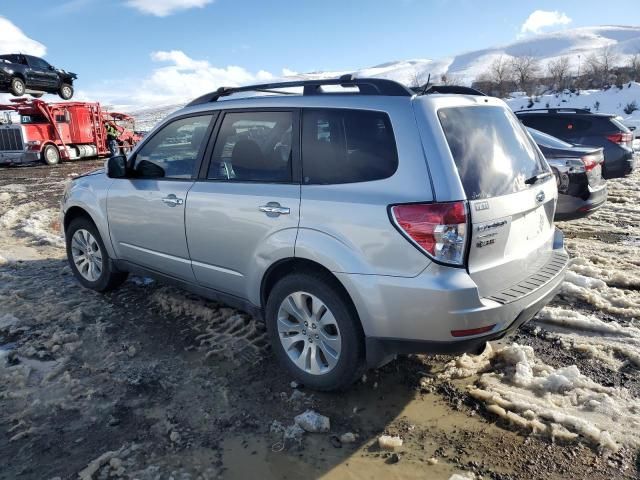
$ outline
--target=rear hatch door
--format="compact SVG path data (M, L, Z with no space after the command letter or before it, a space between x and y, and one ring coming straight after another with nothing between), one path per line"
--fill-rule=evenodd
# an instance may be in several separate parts
M507 292L514 298L524 295L544 282L545 276L536 276L536 280L519 287L525 281L543 270L551 259L554 233L553 221L557 196L556 181L550 168L538 148L513 113L502 105L443 107L437 113L469 204L471 227L467 267L482 296L501 300L504 304L511 299Z

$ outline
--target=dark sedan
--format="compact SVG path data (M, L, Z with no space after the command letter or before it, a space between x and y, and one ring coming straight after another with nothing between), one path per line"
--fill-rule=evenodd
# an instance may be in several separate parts
M547 134L531 128L527 129L541 150L552 169L556 178L559 196L554 220L570 220L585 217L603 205L607 198L607 190L606 181L602 178L603 148L590 147L571 144Z

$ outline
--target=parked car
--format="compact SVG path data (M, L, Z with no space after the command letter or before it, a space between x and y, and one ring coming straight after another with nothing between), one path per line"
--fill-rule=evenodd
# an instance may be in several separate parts
M604 160L603 149L598 148L574 145L537 130L527 127L527 129L547 160L555 175L559 194L554 220L570 220L585 217L592 213L603 205L607 198L607 187L601 173L601 166Z
M15 96L21 96L28 93L35 98L39 98L45 93L51 93L59 95L62 99L67 100L71 99L74 93L73 82L77 78L76 74L56 68L43 59L35 56L20 54L0 55L0 91L8 92Z
M503 337L529 320L554 296L563 280L568 259L561 232L552 224L558 191L551 170L520 122L502 100L478 95L432 93L420 96L392 80L345 78L301 81L222 89L199 98L161 122L127 157L117 155L106 162L106 169L74 179L65 190L61 213L70 267L81 285L99 291L116 288L131 271L165 280L264 318L276 357L292 376L309 387L324 390L347 388L368 367L378 367L402 352L477 352L487 341ZM271 94L233 99L235 93L252 91ZM274 94L300 87L303 94Z
M607 179L623 177L631 173L635 167L635 163L633 151L633 135L630 130L617 119L615 115L592 113L588 110L568 108L556 109L536 109L517 111L516 115L527 126L574 144L595 146L604 148L603 178Z

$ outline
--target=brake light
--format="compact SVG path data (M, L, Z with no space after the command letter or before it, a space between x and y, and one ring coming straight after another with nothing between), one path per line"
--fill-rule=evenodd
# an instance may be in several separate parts
M584 164L585 168L587 172L592 170L601 163L603 159L601 155L586 155L580 158Z
M435 260L440 262L459 266L464 264L464 259L467 231L467 219L466 202L461 202L422 204L412 204L396 205L391 208L393 219L402 232L417 246Z
M614 133L616 134L607 135L606 138L610 141L617 144L625 146L630 146L632 142L633 138L632 133Z

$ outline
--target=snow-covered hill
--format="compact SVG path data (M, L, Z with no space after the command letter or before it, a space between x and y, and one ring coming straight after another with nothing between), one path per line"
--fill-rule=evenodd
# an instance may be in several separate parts
M286 79L307 79L330 78L353 72L358 77L375 77L392 79L408 85L421 84L425 83L430 74L432 80L438 80L442 74L446 74L461 84L469 84L481 74L487 71L494 60L502 55L507 58L522 55L532 55L537 57L543 67L550 61L566 55L571 59L573 69L577 71L579 63L583 67L586 58L604 47L610 47L617 55L618 64L626 63L630 55L640 52L640 26L594 26L570 29L522 38L510 44L463 53L453 57L437 59L415 59L389 62L370 67L346 71L329 71L301 73L286 77ZM142 129L147 130L156 122L180 106L178 104L164 107L155 107L132 112L139 120ZM613 113L621 113L618 104L623 101L626 106L626 101L619 99L612 101L616 109ZM640 96L635 88L631 90L640 106ZM609 107L608 100L601 101L601 111ZM583 99L580 99L580 107L584 107ZM591 104L598 100L592 97Z
M605 47L610 47L612 51L618 55L618 62L622 64L633 54L640 52L640 26L596 26L570 29L551 33L540 34L518 40L510 44L463 53L453 57L432 60L428 59L419 59L390 62L371 67L355 70L356 76L389 78L407 84L413 84L417 78L420 83L425 82L430 73L435 80L445 73L468 85L481 74L487 71L492 62L501 56L512 57L523 55L530 55L537 57L543 67L549 62L563 56L569 56L575 70L591 54ZM307 78L333 76L350 72L320 72L298 75Z

